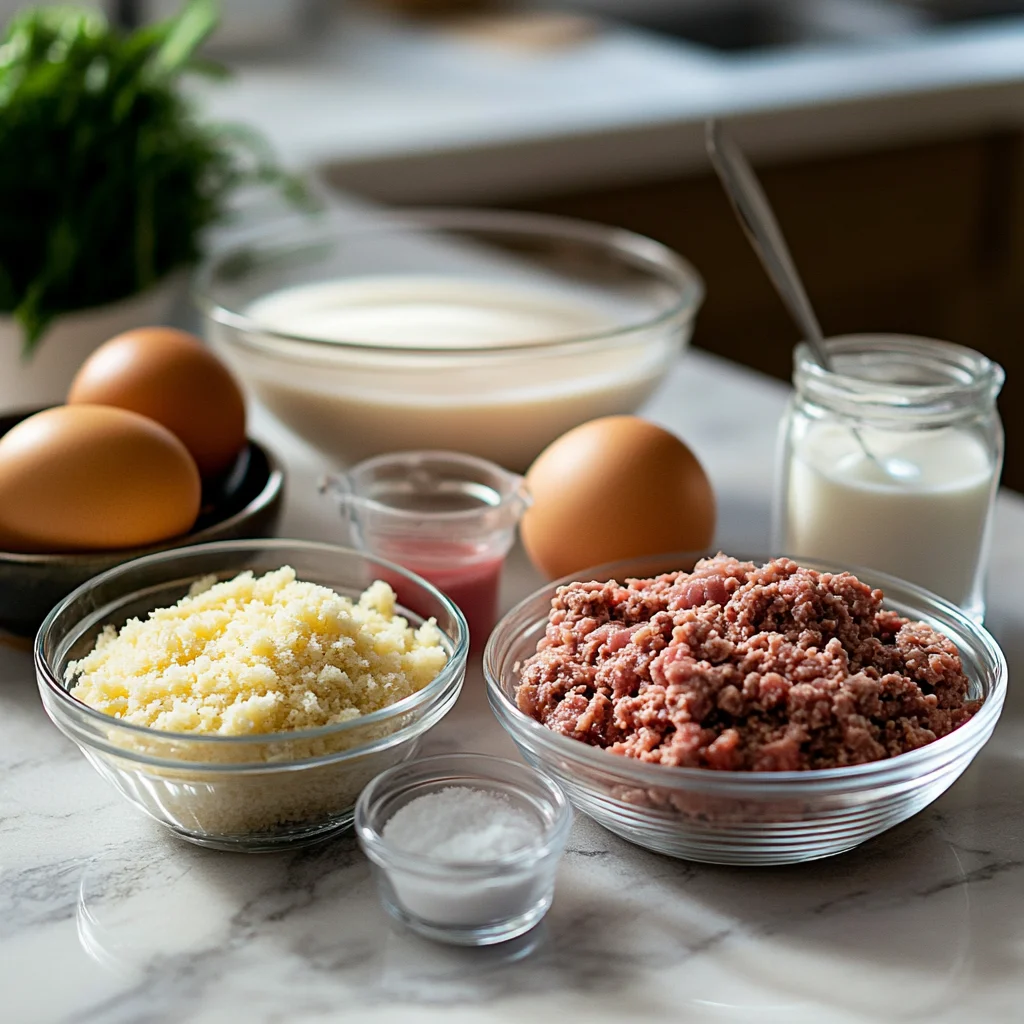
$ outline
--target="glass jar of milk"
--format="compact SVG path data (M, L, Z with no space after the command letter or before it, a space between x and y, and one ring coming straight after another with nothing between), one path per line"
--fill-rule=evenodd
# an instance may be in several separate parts
M795 354L794 393L780 431L781 464L775 501L774 543L777 550L796 557L817 558L843 566L872 568L906 579L943 596L980 621L984 613L984 576L992 511L1002 463L1003 432L995 402L1005 378L1002 368L978 352L950 343L906 336L856 335L826 341L833 369L823 370L805 344Z

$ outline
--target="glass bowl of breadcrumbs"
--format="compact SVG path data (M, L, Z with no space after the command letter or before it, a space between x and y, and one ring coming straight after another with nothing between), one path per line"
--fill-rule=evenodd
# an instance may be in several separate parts
M52 609L35 639L34 660L40 693L48 717L77 745L91 765L130 802L185 840L216 849L262 851L320 841L351 827L358 793L378 773L416 754L421 737L453 707L463 683L469 642L468 628L459 607L422 578L366 553L326 544L284 540L253 540L197 545L140 558L98 575Z

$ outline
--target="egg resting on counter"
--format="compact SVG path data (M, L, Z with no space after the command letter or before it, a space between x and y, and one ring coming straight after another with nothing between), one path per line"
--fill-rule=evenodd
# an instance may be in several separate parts
M715 498L708 477L691 450L677 436L641 418L623 415L600 418L574 428L550 444L533 463L525 478L533 502L520 523L521 538L531 562L551 579L606 562L674 551L704 551L713 541L716 516Z
M65 552L127 548L154 543L189 532L200 509L201 481L196 465L183 444L163 426L134 412L105 406L77 405L48 409L25 419L0 438L0 550L28 553Z
M227 368L203 343L189 333L167 327L145 327L124 332L103 344L83 363L72 384L67 400L72 405L81 403L114 406L144 415L163 425L183 442L205 479L227 470L246 443L246 419L243 392Z

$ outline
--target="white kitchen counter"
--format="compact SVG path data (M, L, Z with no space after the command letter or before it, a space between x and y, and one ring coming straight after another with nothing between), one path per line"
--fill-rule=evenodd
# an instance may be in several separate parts
M636 849L578 814L549 917L533 934L506 946L473 952L432 945L392 926L377 903L367 864L350 836L290 854L236 855L201 850L176 839L125 804L45 718L28 655L0 644L0 1018L6 1024L127 1024L131 1022L305 1024L339 1019L399 1023L706 1021L866 1024L921 1020L933 1022L1018 1022L1024 997L1024 701L1015 681L994 737L962 779L927 811L839 859L780 869L719 868L679 862ZM647 411L688 438L708 467L722 503L719 542L733 551L766 547L774 428L787 393L779 384L700 353L689 353ZM1024 500L1006 492L999 499L989 601L989 624L1003 645L1014 677L1024 668ZM320 461L259 414L254 431L283 455L290 469L285 535L329 539L340 536L334 512L314 494ZM457 707L427 738L427 748L513 752L487 708L478 666L472 668ZM506 604L538 582L517 551L505 582Z
M247 60L233 81L211 85L203 94L211 114L261 127L291 165L333 167L333 177L348 190L386 202L506 202L535 193L648 179L704 166L702 123L709 115L733 118L742 141L755 156L770 158L841 151L1024 123L1024 17L860 44L833 44L736 55L695 47L679 40L614 26L563 50L525 53L350 12L304 50L274 61Z

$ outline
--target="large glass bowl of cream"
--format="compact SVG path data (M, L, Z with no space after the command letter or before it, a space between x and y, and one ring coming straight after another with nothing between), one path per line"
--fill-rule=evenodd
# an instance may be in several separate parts
M704 290L700 277L685 260L658 242L626 231L563 218L521 213L463 210L379 212L341 211L274 223L214 254L200 269L195 290L209 340L277 418L333 461L344 464L389 451L430 448L464 451L522 471L548 443L573 426L600 416L633 412L651 396L689 340Z

